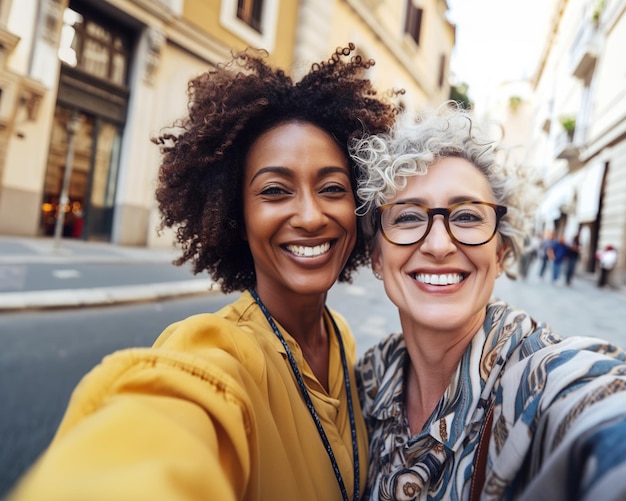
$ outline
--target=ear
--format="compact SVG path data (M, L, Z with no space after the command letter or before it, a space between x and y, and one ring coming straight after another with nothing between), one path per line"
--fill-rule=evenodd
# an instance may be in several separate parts
M380 253L379 245L374 245L371 251L371 263L372 269L374 273L379 275L382 277L382 261Z
M498 270L500 274L504 269L504 262L506 259L510 251L510 247L508 245L504 244L503 245L502 244L497 252L497 260Z

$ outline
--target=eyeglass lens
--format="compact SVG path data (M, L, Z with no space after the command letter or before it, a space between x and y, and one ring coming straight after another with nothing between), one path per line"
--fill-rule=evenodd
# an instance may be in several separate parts
M454 238L460 243L470 245L476 245L485 243L491 239L495 232L497 221L497 217L495 209L489 205L484 204L465 203L451 206L447 217L449 230ZM415 204L395 204L384 207L381 217L381 223L383 232L387 239L396 244L404 245L416 243L424 237L430 226L428 209Z

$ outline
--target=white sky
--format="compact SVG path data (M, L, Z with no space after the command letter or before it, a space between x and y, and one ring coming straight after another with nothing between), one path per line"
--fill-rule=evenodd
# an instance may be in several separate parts
M552 13L553 2L549 0L448 0L450 21L456 25L456 43L451 62L451 68L458 81L469 84L469 97L477 103L483 103L492 89L502 82L532 77L535 70L545 40L546 32Z

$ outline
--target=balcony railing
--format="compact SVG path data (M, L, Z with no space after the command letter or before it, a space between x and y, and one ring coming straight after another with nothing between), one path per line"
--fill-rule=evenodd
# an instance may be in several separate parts
M585 21L580 27L570 51L570 65L571 73L574 77L586 80L593 72L598 57L600 53L600 38L599 31L596 24L591 21Z
M555 157L559 159L565 159L576 164L580 153L580 146L574 142L574 134L563 131L555 137Z

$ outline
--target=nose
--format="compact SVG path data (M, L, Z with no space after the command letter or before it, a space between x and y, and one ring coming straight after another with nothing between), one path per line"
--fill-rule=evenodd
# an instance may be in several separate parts
M295 227L300 227L310 232L314 232L327 224L328 219L322 202L318 197L313 194L303 194L298 197L294 215L291 220L291 224Z
M420 251L423 253L429 254L438 259L442 259L457 250L457 246L449 234L445 226L443 215L435 215L433 218L433 222L429 232L424 239L420 247Z

